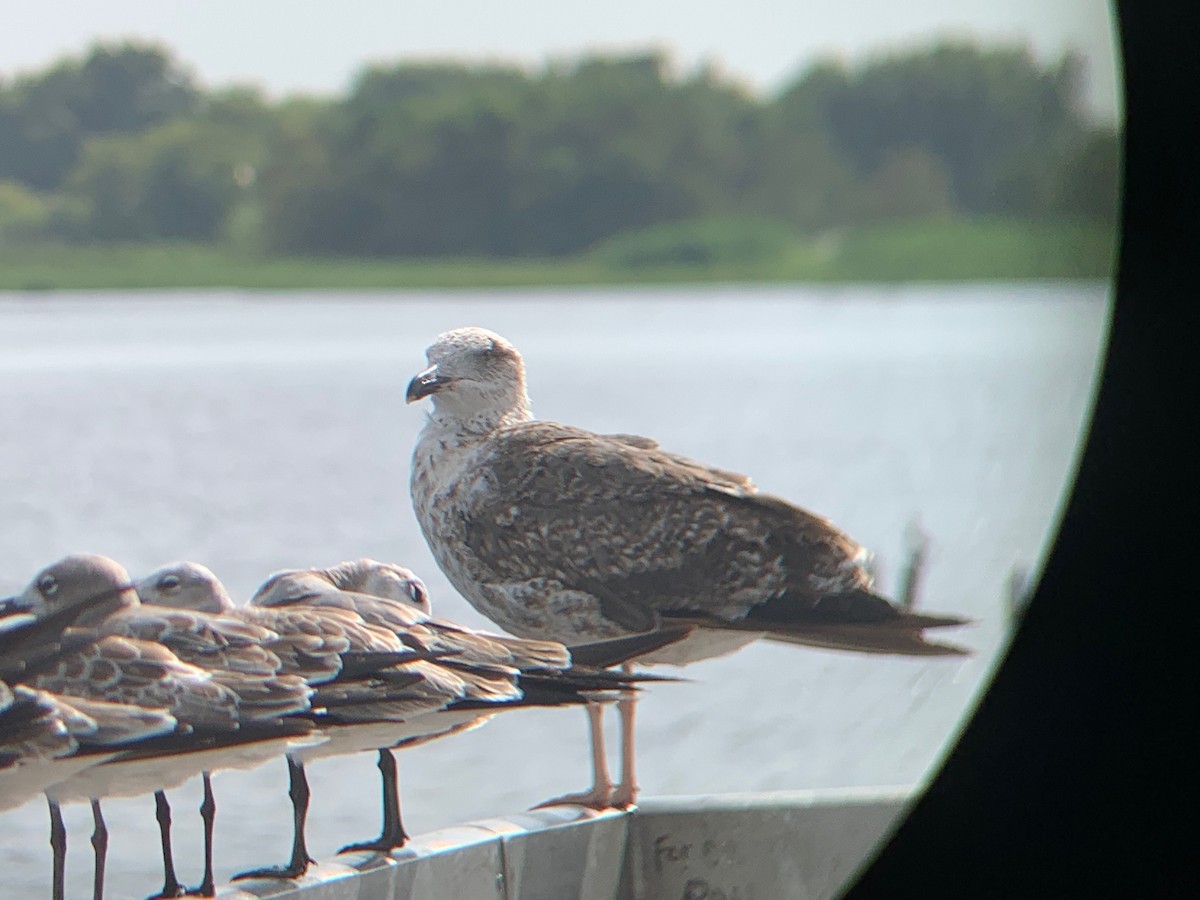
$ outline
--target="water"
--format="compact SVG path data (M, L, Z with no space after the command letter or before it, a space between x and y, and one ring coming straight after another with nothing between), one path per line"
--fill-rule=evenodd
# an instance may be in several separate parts
M602 431L646 433L678 452L753 476L759 486L828 516L879 555L882 587L892 588L902 563L904 526L915 517L933 538L921 606L975 616L980 624L955 636L979 652L967 661L891 659L764 644L686 669L690 683L655 687L639 707L640 782L648 795L917 783L930 771L974 704L1006 642L1005 584L1012 566L1036 563L1053 528L1090 405L1108 322L1107 286L1096 282L938 286L750 287L402 293L6 295L0 298L0 595L21 588L38 568L71 551L104 552L138 574L176 558L209 564L237 596L245 597L273 570L367 556L409 564L427 580L440 614L476 626L487 625L443 579L420 536L407 496L408 460L424 412L402 402L406 380L424 366L423 347L441 330L473 323L500 331L524 351L536 414ZM583 712L563 710L508 713L474 732L405 752L400 759L406 825L414 833L523 808L587 784L588 770ZM217 875L285 860L291 833L284 766L281 760L252 772L217 775ZM378 783L372 755L316 763L311 769L310 849L320 858L378 832ZM144 896L161 884L152 799L109 800L111 897ZM5 897L44 896L50 879L45 806L33 803L0 816L0 861ZM200 861L199 785L173 791L180 877L198 881ZM90 894L90 813L84 805L67 807L69 896Z

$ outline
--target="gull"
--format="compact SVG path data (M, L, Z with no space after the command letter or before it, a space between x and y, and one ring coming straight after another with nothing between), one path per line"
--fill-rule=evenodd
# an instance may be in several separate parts
M73 756L78 749L77 733L94 730L95 722L45 692L32 690L16 681L31 670L31 659L47 660L61 650L62 631L79 613L79 608L65 615L51 627L46 627L33 616L16 612L4 602L0 620L0 811L15 808L40 794L46 786L92 764L92 759L75 760L68 769L64 759Z
M40 792L43 786L29 776L31 770L51 768L47 764L72 754L78 749L78 742L72 733L73 728L87 728L92 725L87 719L54 702L51 696L17 684L15 689L0 680L0 811L19 806Z
M423 581L408 568L363 557L326 568L292 569L275 573L258 589L249 602L254 606L278 609L300 605L353 611L369 624L394 633L404 646L451 655L439 663L470 672L469 663L507 668L480 671L505 676L536 668L560 670L571 666L570 651L559 642L528 640L476 630L432 615L429 593Z
M570 642L649 632L671 625L693 626L687 638L639 658L637 662L681 665L726 654L762 637L796 644L861 652L919 656L965 654L964 648L928 640L924 630L967 624L963 617L909 612L874 590L865 549L825 519L759 490L748 477L704 464L662 449L655 440L631 434L601 434L533 417L520 352L502 336L474 326L442 333L426 351L428 365L407 386L408 403L431 397L433 404L413 452L410 487L415 514L432 553L451 584L478 610L506 631L523 637ZM633 766L634 699L620 700L622 780L615 790L601 780L590 793L569 799L589 805L630 807L638 795ZM593 743L598 741L599 716L591 715Z
M277 608L256 605L236 606L219 579L204 565L186 561L167 564L137 582L139 596L164 607L215 613L271 628L278 638L264 646L282 658L283 671L302 675L315 688L313 721L321 728L324 742L288 753L289 794L293 807L293 844L288 864L241 873L234 878L299 878L313 862L306 848L305 829L310 792L304 766L315 759L376 748L415 736L406 734L406 720L441 707L464 692L463 681L426 661L429 654L408 649L391 631L369 624L353 610L296 605Z
M365 679L352 676L318 685L313 705L322 707L320 721L329 742L288 757L295 826L292 857L286 866L243 873L241 877L297 878L306 871L309 861L302 837L309 794L303 766L308 761L330 755L377 750L382 783L383 830L378 839L344 846L341 852L360 850L384 852L403 846L407 838L401 821L394 750L478 727L500 710L523 706L581 703L594 694L629 685L631 678L590 670L570 671L570 653L559 644L486 635L429 615L428 593L420 579L405 568L362 558L327 569L289 570L268 578L246 607L236 607L219 580L201 564L183 562L166 566L139 582L139 593L157 603L248 616L287 636L291 619L342 631L347 621L361 624L345 632L353 648L365 657L405 647L424 658L376 671ZM605 653L632 652L630 645L613 648L586 648L588 658L602 659ZM678 636L655 637L656 646Z
M14 808L43 793L50 786L117 755L120 747L175 730L175 718L162 709L153 710L126 704L63 697L18 683L17 678L30 676L68 649L79 649L97 639L95 634L78 630L65 640L64 628L85 610L82 604L52 620L9 611L5 602L7 615L0 619L0 811Z
M52 871L52 896L57 900L64 897L66 835L59 806L51 794L60 784L81 777L83 773L122 756L123 747L143 746L152 739L176 730L177 720L163 709L147 709L128 704L64 697L20 685L10 688L0 681L0 810L14 807L43 792L49 801L51 818L51 844L54 855ZM91 841L96 852L93 896L102 897L107 834L96 798L91 801L96 830Z
M123 704L64 697L18 684L11 686L0 680L0 811L18 807L59 782L119 755L121 747L174 731L176 725L174 717L160 709L154 710Z
M625 638L609 639L567 647L559 642L524 639L476 630L430 614L429 594L420 578L405 567L364 558L323 569L287 570L276 574L261 587L251 602L269 606L297 602L353 609L370 622L396 631L408 645L451 654L440 663L460 671L481 671L516 678L522 693L515 705L585 704L591 723L597 723L612 690L622 687L629 698L634 681L672 680L633 673L627 666L623 677L598 671L681 640L690 633L690 627L673 627ZM602 743L592 740L593 782L607 777ZM538 805L542 806L571 801L577 795L569 795ZM394 792L385 785L385 808ZM457 703L451 711L460 712L467 704Z
M178 896L185 893L175 877L169 838L170 815L164 792L197 774L205 775L205 879L197 893L213 896L211 856L212 804L208 773L218 768L249 768L285 752L311 733L311 722L282 720L283 716L308 710L311 688L298 676L273 674L281 663L257 644L273 635L267 629L251 629L243 621L142 606L124 568L109 558L91 554L73 554L40 571L23 593L2 603L8 611L38 619L56 616L62 608L81 609L72 626L88 629L92 639L83 646L69 648L23 677L29 686L51 691L62 697L115 702L170 713L184 733L159 738L48 786L53 838L62 833L60 805L64 802L89 801L93 810L96 857L94 896L102 896L107 833L100 808L100 798L154 792L163 846L164 886L160 896ZM55 845L55 884L61 883L62 854ZM210 670L180 656L213 666Z

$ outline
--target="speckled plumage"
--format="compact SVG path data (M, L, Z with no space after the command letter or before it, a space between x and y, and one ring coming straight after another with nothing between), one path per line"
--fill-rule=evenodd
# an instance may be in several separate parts
M513 634L568 643L653 630L675 622L700 626L693 638L642 659L680 664L727 652L761 635L802 643L861 651L920 655L962 652L923 640L923 628L964 623L960 618L907 613L873 591L866 550L828 522L779 498L760 493L748 477L706 465L660 448L654 440L632 435L603 435L531 417L520 353L501 336L479 329L461 329L441 335L427 352L431 366L412 380L409 400L432 394L434 406L414 450L411 483L414 511L435 558L455 588L482 613Z
M352 610L370 624L400 636L405 646L432 653L449 653L457 667L469 664L502 668L502 673L511 676L526 668L564 668L570 664L570 654L562 644L554 641L527 640L483 632L431 615L428 591L421 580L409 569L364 558L324 569L290 570L278 573L262 585L251 600L252 604L273 608L291 608L290 604L309 604L325 609Z
M21 685L11 687L0 681L0 811L20 805L48 788L119 755L121 748L174 730L177 721L167 711L73 697L67 698Z
M163 646L111 635L69 656L29 681L32 686L64 695L166 709L182 721L207 728L232 729L237 727L238 699L232 690L217 683L208 672L180 660Z
M526 665L539 670L535 677L552 680L557 673L545 667L569 665L569 654L563 646L483 634L431 616L428 593L419 577L403 567L363 558L324 568L285 570L269 577L244 607L236 607L216 576L199 563L181 562L164 567L137 583L140 595L175 608L213 611L271 627L281 641L319 637L326 647L323 656L284 652L277 642L267 645L318 687L313 698L315 721L326 741L288 754L294 786L304 780L304 764L316 759L377 748L383 780L384 832L379 839L350 848L384 850L403 845L405 837L400 821L393 748L409 746L479 726L497 712L526 704L527 696L519 681ZM294 804L305 792L292 791L295 820L292 860L286 867L253 872L264 877L295 877L307 869L302 806ZM566 673L556 683L555 702L584 702L584 694L609 688L609 684ZM380 654L380 667L356 675L341 669L342 653ZM423 658L390 663L387 657L405 651Z
M140 597L156 606L192 613L219 613L223 618L236 620L264 630L270 635L261 647L278 658L281 673L302 676L309 684L320 685L337 678L342 670L342 654L353 652L401 652L405 647L390 631L371 625L351 609L320 608L299 602L237 606L219 580L207 567L195 562L181 561L168 564L138 580L135 586Z
M259 645L275 636L266 628L221 614L154 607L141 602L126 570L111 558L75 553L41 570L22 594L4 602L5 607L47 623L71 610L73 624L84 629L88 640L76 641L68 633L59 643L62 651L22 674L27 684L54 692L96 720L96 739L110 731L116 739L139 723L149 738L159 717L158 741L139 743L44 785L51 809L55 896L62 896L63 841L60 803L90 800L98 834L104 834L100 799L155 792L164 852L164 896L175 896L178 887L169 853L169 806L163 792L202 772L208 789L209 771L221 768L250 768L312 739L310 723L281 717L309 710L312 689L297 675L279 674L281 658ZM206 817L205 892L212 883L211 823L215 805L206 803L201 811ZM104 716L106 702L141 708L141 715L110 716L107 725L95 716ZM95 890L102 890L106 841L98 840L96 847ZM183 727L178 734L168 735L177 725Z
M72 753L78 745L70 730L63 720L62 708L49 695L18 685L15 690L0 680L0 769L5 769L28 760L52 759Z
M212 727L235 727L238 721L254 721L307 710L310 690L300 677L279 674L280 658L260 645L274 637L271 630L220 614L159 607L142 603L125 569L112 559L92 554L73 554L42 570L14 603L38 616L52 615L61 605L76 606L82 596L103 596L104 604L90 608L87 604L77 623L93 630L100 640L72 654L64 654L55 665L30 680L33 685L60 693L169 709L187 723Z

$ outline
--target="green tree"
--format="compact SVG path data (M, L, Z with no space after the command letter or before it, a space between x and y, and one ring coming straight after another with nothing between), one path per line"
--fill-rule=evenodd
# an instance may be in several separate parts
M364 73L350 96L308 127L290 128L282 146L286 152L275 155L263 178L264 219L270 245L285 250L384 255L493 254L511 252L510 233L505 221L507 144L523 76L514 70L496 69L477 70L445 65L407 65L389 69L371 69ZM295 220L305 213L319 212L321 226L315 229Z
M811 66L775 97L758 98L708 67L681 76L662 53L587 58L548 65L539 71L448 63L370 67L341 99L291 98L276 103L246 87L202 92L164 49L142 44L102 45L0 88L0 182L9 220L37 221L64 238L99 240L223 240L241 247L285 252L401 256L540 256L570 254L603 244L612 253L637 249L610 239L624 233L652 236L659 253L747 259L746 247L778 245L777 236L882 220L1002 213L1030 217L1113 218L1121 157L1118 136L1087 121L1080 103L1082 60L1071 53L1046 66L1023 48L944 43L849 65L827 61Z
M849 205L849 215L852 220L861 223L946 216L952 213L953 201L949 175L940 160L923 147L909 147L895 150L885 157L868 178L857 184L855 196Z
M665 57L655 54L621 59L587 59L569 70L545 72L540 85L542 96L536 115L525 123L519 156L523 163L514 202L526 252L555 254L575 252L622 230L711 213L736 211L744 186L740 180L747 161L740 140L752 102L736 91L717 85L710 72L680 83L668 77Z
M345 226L354 217L354 209L347 208L346 195L337 191L329 150L316 131L305 128L286 128L259 175L258 188L262 219L262 242L268 250L285 253L335 253L342 244L330 239L332 228Z
M1065 163L1064 151L1086 128L1079 94L1083 65L1079 56L1067 53L1055 66L1042 69L1025 48L982 48L972 44L942 43L929 50L917 50L872 61L853 71L830 65L818 67L787 90L778 103L802 110L816 128L828 130L837 153L847 161L858 179L869 178L898 150L923 147L948 172L955 206L965 213L1015 212L1044 213L1050 200L1035 168L1058 169ZM1025 185L1012 176L1018 171L1030 174Z
M1120 139L1114 131L1098 127L1086 135L1068 156L1065 164L1059 171L1053 194L1053 209L1064 215L1115 222L1118 216L1119 198L1119 186L1121 179L1121 154Z
M751 160L747 211L782 219L806 231L811 231L848 223L857 185L856 175L840 153L824 120L824 97L846 78L840 67L821 62L811 68L800 83L765 105L758 114L749 142Z
M0 178L9 178L39 189L57 189L78 158L82 144L91 135L135 132L185 114L195 108L199 94L182 68L159 46L132 43L96 46L82 60L66 59L42 74L20 78L0 95Z
M668 76L661 55L623 59L589 59L571 67L549 68L533 78L515 69L428 65L369 70L318 131L292 138L305 148L294 159L277 158L264 178L265 224L274 246L295 250L408 255L478 254L487 255L573 253L623 229L705 213L738 211L745 205L747 157L741 139L754 110L751 98L718 83L710 71L681 82ZM318 233L295 223L298 209L323 210L323 226Z
M45 237L50 223L50 207L44 198L20 184L9 181L0 181L0 247L29 241Z
M102 240L190 239L212 240L218 237L240 193L251 181L242 175L261 151L253 136L239 129L200 120L173 122L136 135L95 137L85 144L80 162L68 178L67 193L82 202L84 232L90 237Z

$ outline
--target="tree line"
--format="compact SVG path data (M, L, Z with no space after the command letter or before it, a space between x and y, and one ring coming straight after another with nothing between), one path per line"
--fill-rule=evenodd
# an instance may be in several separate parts
M679 75L664 54L584 58L531 71L496 65L406 63L365 68L343 97L269 99L250 87L204 90L168 50L151 44L96 45L85 54L0 85L0 242L41 239L75 242L220 241L277 253L431 257L453 255L546 257L577 253L622 232L683 220L768 220L802 233L867 223L948 215L1114 220L1120 164L1119 138L1112 127L1089 120L1082 103L1084 64L1074 52L1042 65L1025 48L945 42L852 65L818 62L771 96L759 96L707 67Z

